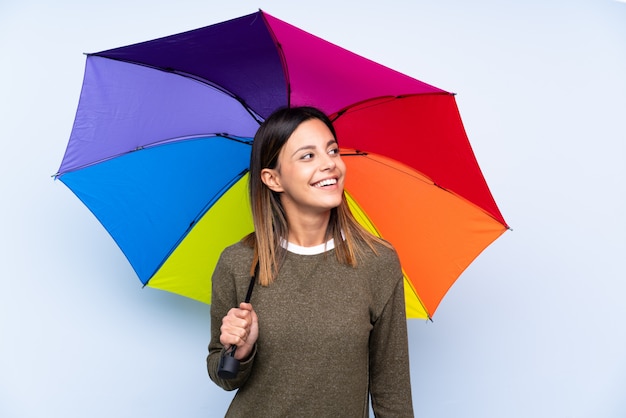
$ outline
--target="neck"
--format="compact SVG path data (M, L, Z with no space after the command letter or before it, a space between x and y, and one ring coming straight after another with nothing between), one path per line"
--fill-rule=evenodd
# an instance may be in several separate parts
M307 218L300 217L294 222L289 222L289 229L288 242L304 247L310 247L322 244L326 242L326 233L330 216L330 212L328 212L322 216L319 216Z

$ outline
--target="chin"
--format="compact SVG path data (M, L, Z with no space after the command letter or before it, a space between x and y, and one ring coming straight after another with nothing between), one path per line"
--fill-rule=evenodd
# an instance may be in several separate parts
M341 205L342 199L340 199L335 202L328 202L328 205L326 205L326 208L329 210L339 207Z

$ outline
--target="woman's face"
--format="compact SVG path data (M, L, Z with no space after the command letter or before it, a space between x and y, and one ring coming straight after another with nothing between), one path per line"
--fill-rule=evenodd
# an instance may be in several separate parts
M339 148L331 132L323 122L317 119L310 119L299 125L289 138L281 150L278 159L278 163L275 169L263 169L262 174L262 179L267 186L274 191L281 193L281 201L288 217L302 215L325 213L331 209L339 206L342 200L346 167L339 154Z

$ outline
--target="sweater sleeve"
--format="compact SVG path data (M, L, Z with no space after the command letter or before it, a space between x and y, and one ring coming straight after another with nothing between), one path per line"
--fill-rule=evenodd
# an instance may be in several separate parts
M379 418L392 417L413 417L412 396L411 392L407 329L403 277L398 261L396 266L390 269L383 269L380 274L392 276L385 278L380 277L380 281L390 283L390 291L381 293L389 296L378 316L374 318L373 327L370 336L370 390L374 415Z
M242 386L247 380L250 374L256 353L256 347L252 354L247 360L240 363L239 371L236 377L230 380L220 378L217 373L221 357L225 350L223 345L220 342L220 328L222 324L222 320L231 308L238 306L240 301L236 276L233 270L233 261L243 263L243 260L233 260L227 253L223 253L218 262L212 277L211 316L211 340L208 347L209 353L207 357L207 368L210 378L219 386L226 390L233 390Z

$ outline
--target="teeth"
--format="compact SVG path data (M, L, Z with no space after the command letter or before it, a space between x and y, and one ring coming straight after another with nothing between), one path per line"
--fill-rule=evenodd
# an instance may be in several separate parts
M314 185L316 187L322 187L337 184L337 180L335 179L327 179L319 182Z

